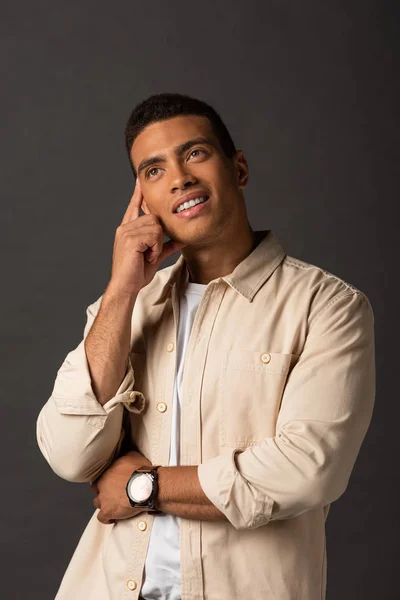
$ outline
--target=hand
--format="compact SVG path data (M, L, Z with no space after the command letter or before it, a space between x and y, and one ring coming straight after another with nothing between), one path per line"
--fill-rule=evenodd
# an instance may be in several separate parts
M109 524L113 523L118 519L127 519L147 510L146 508L133 508L130 504L126 492L126 485L133 471L143 466L152 466L152 463L143 455L139 452L132 450L115 460L101 475L98 479L90 483L91 490L97 494L93 501L94 507L100 510L97 516L98 520L104 524Z
M134 296L153 279L159 265L169 256L188 245L174 240L170 240L163 244L164 231L157 215L150 212L147 205L143 204L143 196L140 185L139 178L137 178L134 192L121 223L117 229L114 242L111 278L108 287L119 293ZM145 214L140 216L141 206Z

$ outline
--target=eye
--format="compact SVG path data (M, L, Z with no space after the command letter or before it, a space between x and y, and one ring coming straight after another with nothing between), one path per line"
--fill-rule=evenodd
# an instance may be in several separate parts
M202 149L196 149L191 151L189 156L193 156L191 155L195 152L200 152L204 154L207 153Z
M151 178L152 178L151 173L153 171L157 171L160 169L157 167L153 167L146 171L145 176L146 179ZM190 157L196 152L204 154L208 154L207 153L205 150L198 148L199 149L195 149L190 152L189 157Z
M152 168L150 168L146 173L146 178L149 178L149 173L150 175L151 171L158 170L158 168L154 167Z

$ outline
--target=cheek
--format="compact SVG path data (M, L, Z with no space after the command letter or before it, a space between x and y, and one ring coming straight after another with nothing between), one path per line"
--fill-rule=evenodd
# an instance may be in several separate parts
M221 193L225 195L225 196L231 192L237 193L238 188L239 184L238 180L235 175L232 171L225 168L222 172L222 169L217 175L218 187Z
M232 177L227 169L225 164L219 161L212 164L210 163L204 164L204 168L200 168L196 170L196 176L201 180L210 185L214 190L219 192L226 191L226 186L230 187L232 184Z
M221 182L226 186L232 187L237 185L237 179L235 170L229 162L221 160L218 163L216 170L216 175Z

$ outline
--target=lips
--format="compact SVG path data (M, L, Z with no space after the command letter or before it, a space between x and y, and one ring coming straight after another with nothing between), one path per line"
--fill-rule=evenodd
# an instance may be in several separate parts
M190 193L178 199L174 204L172 208L172 212L175 213L177 208L183 203L195 198L204 197L209 198L209 194L204 190L199 190Z
M208 198L205 202L199 203L193 206L178 212L174 213L175 217L183 219L190 219L200 213L204 211L208 206L210 202L210 198Z

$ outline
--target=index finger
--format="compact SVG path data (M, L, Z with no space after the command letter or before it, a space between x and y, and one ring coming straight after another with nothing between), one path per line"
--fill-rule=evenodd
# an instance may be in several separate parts
M134 192L132 196L129 204L121 222L122 225L136 219L140 216L140 210L143 198L143 196L140 185L139 179L137 176Z

